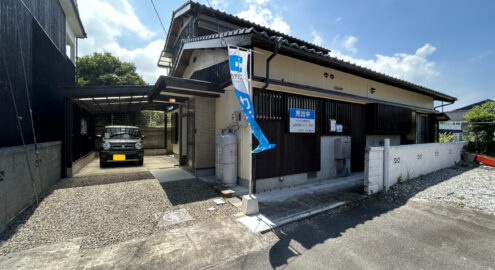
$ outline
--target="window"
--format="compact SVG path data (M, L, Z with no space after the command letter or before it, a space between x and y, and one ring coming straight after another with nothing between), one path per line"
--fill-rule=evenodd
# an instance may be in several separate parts
M87 119L85 118L81 118L81 124L80 128L81 130L81 135L88 135L88 126Z

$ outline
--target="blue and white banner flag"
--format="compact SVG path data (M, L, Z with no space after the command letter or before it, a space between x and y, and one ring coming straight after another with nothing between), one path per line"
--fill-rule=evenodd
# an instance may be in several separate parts
M236 48L229 48L228 50L229 56L230 70L232 82L239 102L248 121L251 127L253 134L259 142L259 144L253 151L253 153L258 153L262 151L271 149L275 147L275 144L270 144L268 140L255 120L254 115L254 107L248 91L249 88L248 83L248 69L247 65L250 52Z

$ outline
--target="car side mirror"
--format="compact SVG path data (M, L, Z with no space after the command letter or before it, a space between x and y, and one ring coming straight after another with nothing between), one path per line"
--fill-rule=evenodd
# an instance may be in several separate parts
M147 137L144 135L142 135L141 138L144 139Z

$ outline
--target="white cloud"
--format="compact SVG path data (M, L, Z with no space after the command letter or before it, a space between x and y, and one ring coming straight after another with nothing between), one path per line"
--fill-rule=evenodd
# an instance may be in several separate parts
M353 54L356 54L357 52L356 44L358 40L358 38L354 36L346 36L343 41L342 44L342 45L345 49Z
M417 83L422 84L439 75L434 62L429 60L428 57L437 49L428 43L425 44L425 45L417 49L414 54L400 53L396 53L392 56L387 56L376 54L376 59L361 59L346 55L337 50L330 52L331 56L365 67L369 68L376 71L401 79Z
M318 32L314 31L311 32L313 33L311 33L313 37L313 42L315 45L322 46L323 42L323 40L321 36L320 36Z
M246 0L246 3L251 4L263 5L269 2L269 0Z
M468 61L471 61L469 62L480 60L489 56L493 54L495 54L495 50L488 50L490 51L486 51L480 54L473 56L468 59Z
M221 11L226 11L226 10L228 7L229 6L228 1L222 0L212 0L208 3L211 3L211 6L216 9L223 10Z
M147 83L154 84L159 75L163 74L165 70L161 69L156 66L160 52L164 44L164 40L158 39L151 41L156 34L147 27L140 21L128 0L86 0L78 2L82 20L89 38L79 40L79 51L80 55L87 55L96 52L109 52L122 60L135 63L137 71ZM124 36L132 37L146 41L150 41L144 48L128 49L120 46L118 39Z
M249 7L248 10L241 11L237 16L250 21L273 29L280 32L288 34L290 33L290 27L288 23L279 15L275 15L264 5L269 1L261 0L247 0L247 3L249 3Z

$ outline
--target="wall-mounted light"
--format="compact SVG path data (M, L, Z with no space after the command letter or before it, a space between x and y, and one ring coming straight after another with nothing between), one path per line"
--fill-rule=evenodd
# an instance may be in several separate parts
M325 72L324 75L325 78L328 78L329 74L330 73Z
M175 103L176 101L176 99L174 98L170 98L169 100L170 102Z
M333 79L334 79L334 74L330 74L330 78Z
M370 93L373 94L376 92L376 89L372 87L371 89L370 87Z

